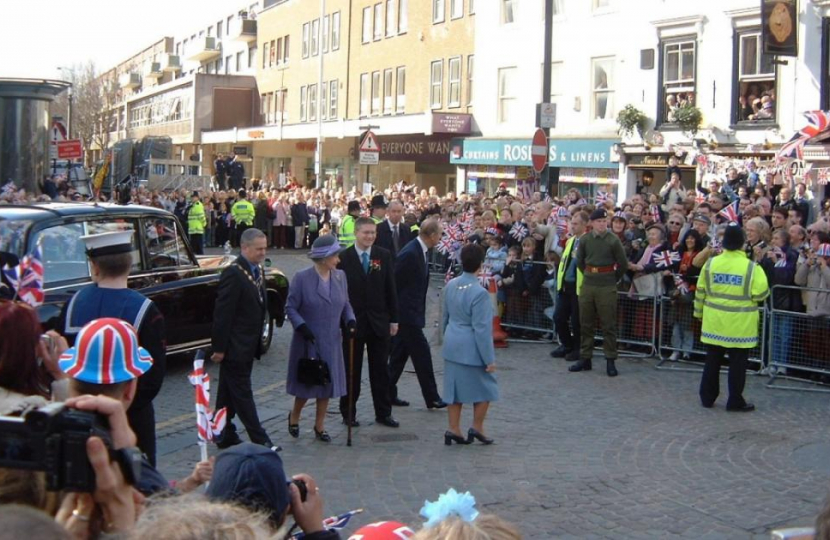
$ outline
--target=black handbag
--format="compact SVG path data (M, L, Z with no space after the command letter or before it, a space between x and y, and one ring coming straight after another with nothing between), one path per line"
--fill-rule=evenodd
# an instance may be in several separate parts
M308 355L308 342L305 343L305 355L299 359L298 364L297 377L299 382L308 386L325 386L332 382L329 368L325 361L318 357Z

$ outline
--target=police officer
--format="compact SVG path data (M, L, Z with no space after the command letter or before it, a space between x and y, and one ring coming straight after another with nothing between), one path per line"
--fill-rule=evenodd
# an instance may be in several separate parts
M608 230L607 212L603 207L594 211L590 216L592 231L581 236L577 254L577 267L583 274L582 288L578 290L581 333L581 347L580 360L568 369L572 372L588 371L592 369L592 358L597 319L601 323L603 338L603 348L606 359L606 369L608 377L614 377L618 375L615 363L617 356L617 297L616 284L623 276L628 267L624 249L618 237Z
M370 206L371 218L375 223L377 225L381 223L385 218L388 205L383 194L379 194L374 196L371 200Z
M741 227L733 223L726 227L722 243L724 253L708 260L700 273L694 303L694 318L702 318L701 340L708 348L699 391L702 407L711 408L719 394L719 371L722 360L728 354L729 362L727 411L746 412L753 411L755 406L745 401L742 395L745 383L749 351L757 345L759 320L758 303L763 301L769 294L768 281L762 268L750 260L743 251L745 236Z
M355 220L359 217L361 209L358 201L354 200L349 202L347 208L347 214L343 220L339 230L339 241L345 248L349 247L355 243Z
M252 203L246 199L246 193L244 189L239 189L239 200L233 206L231 210L232 217L235 223L236 245L240 245L240 239L244 231L253 226L255 215L255 209Z
M80 289L63 308L60 327L69 344L73 345L80 330L90 321L101 318L117 318L130 323L138 332L139 345L149 351L154 366L138 378L138 386L135 397L127 412L129 422L138 439L138 446L147 457L151 464L155 465L156 442L153 400L160 390L164 379L166 358L165 328L163 315L152 301L139 293L128 288L128 279L133 262L133 252L138 249L132 242L133 230L88 235L80 237L86 246L92 272L92 284Z
M204 254L203 245L203 239L205 228L207 224L206 217L203 205L200 200L199 192L193 191L191 198L191 203L187 215L187 228L190 240L191 246L195 254L200 255Z
M214 167L216 175L216 179L219 191L225 191L227 187L226 182L226 176L227 172L226 167L226 162L224 157L222 154L218 154L216 159L214 162Z
M550 353L555 358L563 357L568 361L579 360L581 343L580 332L578 290L582 287L583 273L577 266L577 255L580 239L584 233L589 221L588 213L580 211L571 217L570 230L573 234L566 243L557 272L557 299L553 318L560 343L559 347Z

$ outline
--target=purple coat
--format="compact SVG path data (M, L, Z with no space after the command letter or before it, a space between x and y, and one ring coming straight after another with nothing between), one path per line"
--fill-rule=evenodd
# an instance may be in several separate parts
M347 392L342 342L341 325L356 319L349 301L346 276L342 270L333 270L329 282L324 282L313 266L296 274L290 285L286 308L287 315L294 329L290 348L286 390L288 394L301 398L328 398L345 396ZM309 386L301 384L297 379L297 367L300 358L306 355L306 351L310 354L323 359L328 365L331 373L332 383L326 386ZM315 345L308 344L295 329L305 323L315 336Z

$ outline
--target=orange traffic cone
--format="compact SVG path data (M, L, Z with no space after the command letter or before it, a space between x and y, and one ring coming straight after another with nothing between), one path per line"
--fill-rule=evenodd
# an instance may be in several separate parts
M501 326L500 318L498 309L495 279L490 278L488 282L488 289L494 309L494 315L492 323L493 327L492 329L494 344L494 348L507 348L508 344L506 340L508 336Z

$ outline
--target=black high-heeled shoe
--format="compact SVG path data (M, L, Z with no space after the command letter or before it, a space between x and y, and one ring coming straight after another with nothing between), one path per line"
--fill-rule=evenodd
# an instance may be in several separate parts
M471 444L475 439L479 440L482 443L486 445L494 444L494 439L488 438L483 435L483 434L472 428L469 428L468 433L467 444Z
M329 434L325 430L321 431L317 431L316 425L314 428L314 432L317 439L321 441L326 443L331 442L331 438Z
M453 440L457 444L463 445L470 444L468 440L461 437L450 431L446 431L444 435L444 441L445 445L452 445Z
M298 438L300 434L299 424L292 424L291 421L291 416L289 412L288 419L288 434L294 438Z

